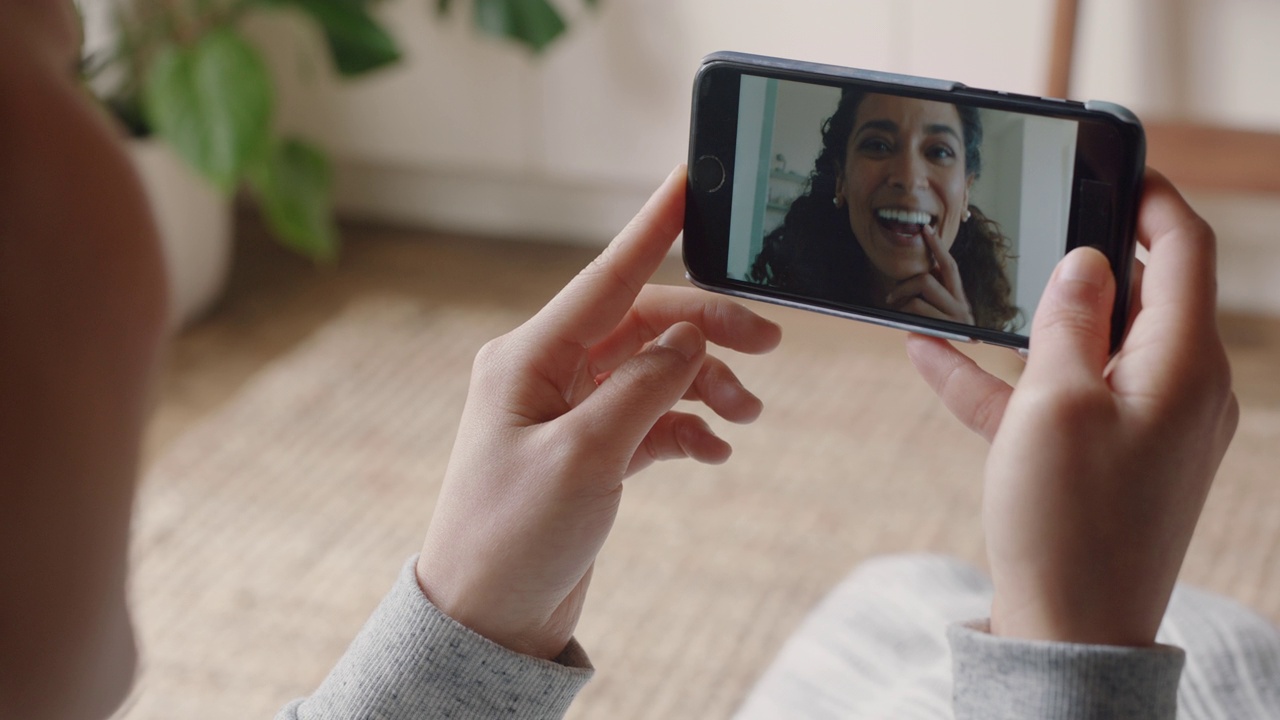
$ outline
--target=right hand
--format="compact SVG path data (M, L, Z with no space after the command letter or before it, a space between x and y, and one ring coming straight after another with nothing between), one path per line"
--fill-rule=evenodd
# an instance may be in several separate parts
M970 325L975 325L972 309L965 294L958 264L949 251L941 246L935 228L926 225L921 232L933 266L930 271L913 276L898 283L885 299L885 305L889 308L922 316Z
M1208 491L1238 422L1238 410L1226 355L1216 327L1215 239L1213 233L1163 177L1148 170L1139 218L1139 240L1150 249L1150 261L1135 277L1135 311L1129 333L1114 358L1109 358L1110 319L1116 287L1106 259L1094 249L1076 249L1060 262L1036 311L1027 366L1015 391L943 342L914 336L907 349L918 369L957 417L993 443L985 470L984 521L995 591L991 620L993 634L1032 639L1133 646L1152 644Z

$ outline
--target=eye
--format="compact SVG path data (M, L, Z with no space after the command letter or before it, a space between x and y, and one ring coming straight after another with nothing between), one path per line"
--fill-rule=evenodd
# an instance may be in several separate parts
M875 137L869 137L858 143L858 149L861 154L872 157L881 157L886 156L892 152L892 144L883 138Z
M926 155L929 159L942 163L949 163L953 161L957 158L957 153L949 145L943 144L938 144L927 148Z

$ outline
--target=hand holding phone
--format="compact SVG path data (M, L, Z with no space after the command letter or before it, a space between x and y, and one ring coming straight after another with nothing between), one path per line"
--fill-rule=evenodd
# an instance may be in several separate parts
M1100 248L1111 263L1118 287L1126 288L1133 256L1134 209L1146 151L1141 126L1130 112L1106 103L1077 103L968 88L957 83L729 53L709 55L695 79L684 256L690 280L708 289L955 339L1028 347L1027 324L1054 264L1070 249L1084 245ZM1112 345L1122 336L1128 297L1123 291L1117 299Z
M1139 288L1140 304L1127 339L1113 358L1107 342L1115 285L1105 258L1092 249L1077 249L1061 263L1036 314L1031 354L1015 390L942 341L914 335L907 346L913 363L958 419L993 443L986 467L983 520L995 589L991 630L998 635L1082 643L1140 646L1152 644L1211 483L1237 426L1239 409L1231 389L1230 370L1215 320L1214 235L1164 178L1150 172L1140 211L1139 237L1151 252Z

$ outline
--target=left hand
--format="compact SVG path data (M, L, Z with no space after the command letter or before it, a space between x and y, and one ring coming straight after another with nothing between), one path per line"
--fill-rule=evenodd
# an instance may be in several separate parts
M928 253L931 257L934 265L931 271L910 277L900 282L886 298L886 305L892 309L927 317L971 325L975 324L971 308L965 294L957 263L952 255L940 245L935 229L931 226L924 226L922 233Z
M593 565L619 510L624 478L657 460L687 457L706 463L724 462L732 451L698 416L671 410L679 399L699 400L728 421L751 422L762 408L724 363L706 354L706 340L746 353L766 353L780 342L780 328L736 303L689 288L642 287L666 255L683 224L685 173L680 167L609 247L526 324L486 345L476 358L470 390L441 493L416 569L420 588L441 611L482 635L516 652L546 658L558 656L569 642L581 612Z

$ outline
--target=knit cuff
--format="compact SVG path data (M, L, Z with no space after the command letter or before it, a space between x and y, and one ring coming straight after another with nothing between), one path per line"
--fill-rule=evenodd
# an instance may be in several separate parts
M989 631L989 620L952 625L947 632L952 651L955 718L991 720L1033 718L1060 720L1083 718L1124 718L1128 720L1173 720L1177 710L1177 689L1186 654L1179 648L1165 645L1137 648L1014 639L994 636Z
M519 654L478 635L438 610L419 589L414 569L416 558L408 560L395 583L331 673L311 697L288 706L279 717L300 719L370 717L398 720L427 717L448 717L460 720L488 720L496 717L522 719L561 718L572 701L594 672L582 648L573 640L555 662Z

